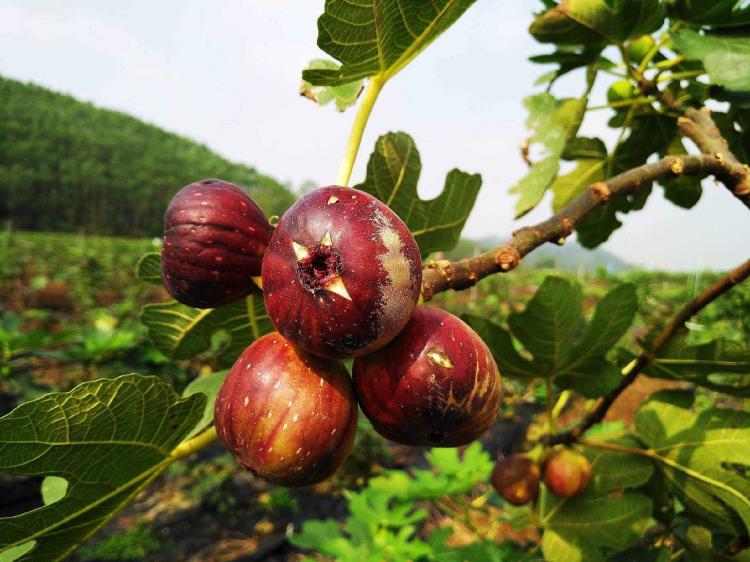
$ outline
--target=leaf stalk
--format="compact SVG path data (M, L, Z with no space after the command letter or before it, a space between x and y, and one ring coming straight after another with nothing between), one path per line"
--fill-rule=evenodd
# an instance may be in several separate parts
M379 74L371 77L367 86L361 103L356 114L335 183L337 185L347 187L350 181L351 175L361 143L362 137L376 100L385 83L385 78Z

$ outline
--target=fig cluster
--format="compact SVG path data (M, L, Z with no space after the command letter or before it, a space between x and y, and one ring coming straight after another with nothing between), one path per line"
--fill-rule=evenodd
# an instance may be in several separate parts
M336 186L322 187L301 197L280 219L275 228L241 188L221 180L205 180L188 185L177 193L165 213L162 275L166 288L175 299L192 307L213 308L244 298L261 284L266 310L276 331L256 340L242 353L229 372L215 402L215 421L218 437L244 467L263 479L287 486L310 485L328 478L338 469L352 447L359 405L377 432L387 438L405 445L451 447L467 444L488 429L496 417L500 399L500 376L491 352L475 332L458 318L438 308L417 306L422 286L420 249L408 228L389 207L364 191ZM352 378L341 361L353 358Z
M574 450L565 448L548 452L539 463L526 454L512 454L497 461L491 476L491 483L499 495L510 504L519 506L534 502L538 496L540 485L542 481L552 493L561 498L572 498L582 493L587 487L591 478L591 466L586 456Z

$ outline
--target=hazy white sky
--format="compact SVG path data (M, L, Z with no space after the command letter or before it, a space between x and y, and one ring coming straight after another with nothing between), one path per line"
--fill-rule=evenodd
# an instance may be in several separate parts
M230 159L247 163L296 187L309 178L322 185L333 183L354 112L340 114L330 107L320 108L298 95L301 70L309 60L322 55L316 46L316 21L324 2L304 0L159 0L118 2L95 0L0 0L0 75L32 81L102 106L117 109L204 143ZM377 136L391 130L404 130L414 137L422 157L421 196L430 197L442 190L445 174L453 167L482 174L485 184L464 233L469 236L507 235L512 229L544 219L551 212L548 200L526 218L513 222L513 201L506 190L526 172L517 147L526 134L522 98L535 91L533 81L545 70L527 61L528 56L550 50L532 41L526 30L538 1L479 0L460 21L386 86L373 112L353 178L359 181ZM623 217L624 226L603 247L636 264L667 269L728 268L747 258L750 223L749 212L722 188L706 181L703 199L693 211L683 211L665 201L657 188L644 211ZM582 84L577 76L565 81L555 94L580 95ZM601 135L606 114L602 113L585 122L585 133Z

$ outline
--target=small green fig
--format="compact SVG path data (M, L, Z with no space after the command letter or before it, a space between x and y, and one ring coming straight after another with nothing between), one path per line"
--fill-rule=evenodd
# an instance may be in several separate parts
M637 94L636 88L629 80L620 80L611 85L607 93L607 99L609 103L627 100L634 98Z
M567 498L573 497L583 492L586 488L591 478L591 466L587 458L580 453L571 449L563 449L554 452L546 459L543 465L543 476L545 484L556 496Z
M538 494L540 481L540 469L536 462L524 454L513 454L498 461L491 475L491 483L499 495L510 504L518 506L527 504L535 500Z
M631 63L640 64L656 43L650 35L644 35L630 41L627 50L628 55Z

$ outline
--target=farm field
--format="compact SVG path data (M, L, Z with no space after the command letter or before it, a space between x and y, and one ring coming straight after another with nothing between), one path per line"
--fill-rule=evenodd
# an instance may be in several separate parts
M0 413L48 391L68 390L82 381L134 372L157 375L182 391L191 381L221 368L222 336L216 333L210 348L194 359L171 361L154 346L138 314L144 305L169 299L162 287L142 283L135 275L136 265L142 254L159 250L159 240L122 238L4 230L0 239L0 346ZM215 445L188 462L174 466L76 555L79 560L164 560L165 552L174 560L231 560L245 553L255 553L246 560L295 560L304 558L286 539L287 528L298 531L305 520L344 519L347 514L346 490L361 492L373 477L387 477L389 470L408 467L466 470L456 458L386 443L360 416L357 442L343 469L331 480L304 491L274 488L235 468L234 459ZM615 275L592 271L570 276L550 269L521 268L509 274L489 277L469 291L441 293L433 303L456 313L478 315L503 325L511 312L523 309L544 279L558 274L582 284L587 313L613 286L631 281L638 287L639 307L632 330L624 337L632 342L645 336L645 326L661 323L685 302L720 277L714 272L677 274L635 270ZM471 543L477 536L534 543L540 537L512 529L513 513L487 502L489 486L481 483L429 508L424 533L449 525L455 529L454 543ZM741 343L750 340L750 286L745 285L703 310L692 322L687 341L699 344L719 337ZM501 416L481 442L490 453L521 424L528 423L529 398L543 396L543 385L525 385L507 380ZM24 481L21 497L7 495L2 510L6 515L39 502L37 481ZM478 501L483 507L464 520L461 505ZM481 447L474 445L467 454L476 455L475 470L481 468ZM569 417L587 407L583 400L569 405ZM17 480L0 480L4 487L19 485ZM703 391L706 400L714 399L709 391ZM461 474L471 483L471 474Z

